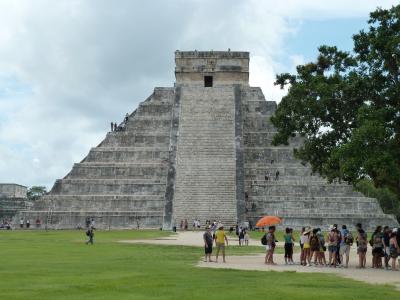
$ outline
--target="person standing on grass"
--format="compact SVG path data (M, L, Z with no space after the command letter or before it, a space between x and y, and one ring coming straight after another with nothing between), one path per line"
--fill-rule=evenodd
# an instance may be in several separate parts
M304 232L303 235L304 238L303 243L304 241L303 248L303 266L311 266L311 260L310 255L311 251L310 240L311 228L309 227L307 227Z
M397 241L397 230L393 229L393 230L390 235L389 246L390 252L390 256L392 260L392 264L391 262L392 267L392 271L398 271L397 265L397 259L400 253L400 249L399 245Z
M301 250L300 255L300 264L303 265L305 265L302 263L305 263L304 252L304 242L305 238L304 234L305 230L305 227L302 227L302 229L300 233L300 237L299 242Z
M350 252L350 248L353 243L353 238L351 232L348 230L346 225L342 225L341 235L340 250L340 257L342 264L345 268L349 268L348 267ZM344 266L344 263L344 254L346 257L346 262Z
M88 230L87 228L86 234L88 237L89 238L87 242L86 240L86 244L90 244L89 243L93 245L94 241L94 228L91 226L89 226Z
M249 236L248 230L246 230L244 236L245 245L248 246L249 244L250 234Z
M320 242L318 236L317 237L318 228L314 228L310 237L310 265L313 258L314 256L314 265L318 265L318 259L320 251Z
M228 240L226 235L224 231L224 227L223 226L219 226L219 227L215 234L215 239L217 248L216 257L216 263L218 262L218 258L220 250L222 250L223 261L224 263L226 262L225 257L225 242L227 247L228 245Z
M203 234L203 238L205 249L205 257L204 262L207 262L207 257L209 262L212 262L211 258L213 243L213 236L211 232L211 226L207 226L206 229L205 233Z
M340 254L341 239L342 239L341 231L338 229L338 225L336 224L333 225L336 231L337 235L337 239L336 256L336 266L337 264L340 268L342 266L342 262Z
M293 242L295 241L293 237L292 231L290 228L286 228L285 230L284 241L285 241L284 248L285 252L284 256L285 260L285 264L294 264L293 261Z
M242 228L239 232L239 246L244 246L244 240L245 230L243 229Z
M266 235L267 244L266 247L266 251L265 264L276 265L273 260L273 256L276 243L275 242L275 236L274 234L276 229L275 226L270 226L269 229L268 233Z
M385 269L389 270L389 260L391 259L390 250L390 244L389 244L391 232L388 225L383 228L383 237L384 255Z
M367 235L365 231L360 227L357 227L358 233L357 238L356 236L357 249L357 253L359 257L359 263L358 268L365 268L366 264L366 258L367 246L368 242L367 239Z
M325 241L324 235L321 232L320 228L318 228L317 235L319 240L320 250L320 251L318 255L318 261L319 265L327 267L325 266L327 266L326 262L325 253L326 250Z
M22 229L24 226L24 220L22 217L20 220L20 228Z
M372 251L373 258L372 259L372 268L382 268L382 257L384 256L383 247L383 241L382 226L377 226L376 229L373 234L370 243L371 243L373 248Z
M331 225L329 229L331 229L330 230L327 237L328 242L329 260L329 266L332 267L336 267L336 256L338 240L338 236L337 231L334 226Z

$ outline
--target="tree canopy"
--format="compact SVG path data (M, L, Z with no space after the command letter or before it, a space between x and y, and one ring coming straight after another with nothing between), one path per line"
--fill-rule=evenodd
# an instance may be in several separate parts
M39 198L47 193L46 187L42 186L33 186L29 188L27 194L27 198L30 200L38 200Z
M364 179L371 180L376 187L388 189L400 199L400 85L399 81L400 69L400 5L387 9L378 9L370 13L369 28L353 35L354 49L352 53L342 51L334 46L321 46L316 61L298 66L296 74L283 73L278 75L275 84L283 88L288 85L288 94L283 98L271 120L279 132L273 137L273 145L288 144L290 138L297 134L305 137L304 145L295 150L295 156L311 165L314 172L318 172L331 181L337 179L355 184Z

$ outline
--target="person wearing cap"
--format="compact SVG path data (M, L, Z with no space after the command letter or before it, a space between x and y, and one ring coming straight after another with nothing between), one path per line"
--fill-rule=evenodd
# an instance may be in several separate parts
M228 240L226 235L224 231L224 228L221 224L218 228L218 229L215 234L215 239L217 248L216 257L216 263L218 262L218 258L220 250L222 250L223 261L224 263L226 262L225 257L225 242L227 246L228 244Z
M207 226L206 229L206 230L203 235L203 239L205 248L205 257L204 262L207 262L207 257L209 262L212 262L211 258L213 243L213 236L211 232L211 226Z

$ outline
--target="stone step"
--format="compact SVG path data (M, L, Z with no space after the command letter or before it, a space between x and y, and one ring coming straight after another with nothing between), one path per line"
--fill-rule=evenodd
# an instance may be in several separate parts
M166 182L138 181L126 180L125 181L112 179L111 180L99 179L98 180L92 179L88 180L80 179L65 179L56 183L51 190L51 194L63 194L72 195L87 194L89 193L94 195L99 194L108 194L112 195L119 194L160 194L165 192Z
M57 210L75 210L94 211L101 210L99 211L108 210L121 211L140 210L144 209L149 210L164 210L164 200L156 199L148 200L132 199L128 200L116 199L103 200L101 201L97 199L84 201L71 199L68 202L65 198L61 200L48 197L47 203L44 201L34 206L36 210L49 208L49 206Z
M155 166L153 167L161 166L159 167L163 166L168 162L165 160L153 160L149 161L144 161L136 162L138 161L132 162L89 162L85 161L78 164L80 165L89 166L100 166L98 167L106 166L127 167L138 167L145 166L143 167L150 166L148 167Z
M307 177L319 179L324 180L317 174L312 174L311 168L305 167L287 167L289 168L281 167L276 167L273 165L266 165L257 169L246 167L245 170L245 175L247 179L258 178L262 178L268 173L274 177L277 171L279 172L279 178L282 177L289 179L302 178Z
M311 176L288 178L284 176L279 176L279 178L275 180L275 175L270 174L268 180L265 180L264 176L260 176L245 180L245 184L248 185L264 186L285 185L289 186L296 185L326 185L327 181L322 178L314 176ZM339 186L340 184L333 183L328 185L334 185Z
M308 205L311 203L300 203L297 205L272 205L264 202L262 206L258 206L254 209L253 207L247 209L253 211L264 212L273 212L273 214L282 214L286 215L291 214L317 214L321 213L330 214L355 214L361 212L367 214L367 213L378 214L378 213L383 214L378 204L370 203L350 204L346 204L338 205L338 203L334 203L325 207L321 205Z
M164 119L160 120L158 116L153 116L151 119L149 115L147 119L140 118L142 119L136 118L130 122L128 122L126 126L126 130L130 132L143 133L147 133L156 131L157 132L164 133L169 132L171 124L171 119Z
M334 201L335 202L367 202L376 201L376 198L370 198L362 196L345 196L347 197L339 196L330 196L332 195L326 196L295 196L297 197L289 196L252 196L253 201L268 202L290 202L309 201L315 203Z
M98 164L94 166L86 164L75 164L72 171L65 177L71 179L75 178L98 179L127 179L138 180L142 179L147 180L165 180L167 170L166 165L156 166L153 165L135 166L136 167L128 166L100 165Z
M301 196L312 197L314 196L319 197L323 196L328 195L336 197L345 196L360 196L360 193L357 192L350 189L344 189L336 187L329 187L331 188L320 186L310 186L306 187L299 185L297 186L287 187L271 186L267 188L257 187L253 187L249 195L256 196L261 196L263 195L267 197L272 196Z
M135 133L123 132L111 132L113 133L108 133L105 139L101 144L101 146L121 146L125 147L130 146L135 146L144 147L142 146L151 147L149 146L157 147L161 147L169 144L169 134L161 134L155 135L157 134L149 135L151 134L144 135L140 135Z
M118 151L105 149L92 149L89 153L85 159L85 162L107 161L112 162L138 161L163 160L169 159L168 158L169 153L168 150L158 151L153 151L134 149L119 149Z

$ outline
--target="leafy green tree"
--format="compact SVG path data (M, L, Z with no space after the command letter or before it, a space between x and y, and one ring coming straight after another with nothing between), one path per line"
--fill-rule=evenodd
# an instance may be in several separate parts
M32 186L32 187L28 189L27 196L29 200L37 200L41 197L47 193L46 187L42 186Z
M396 216L400 216L400 203L398 200L396 195L387 188L376 188L371 181L372 180L365 179L358 181L355 187L356 189L361 192L365 195L369 197L375 198L379 201L380 205L385 212L396 215Z
M354 53L343 52L332 46L320 46L317 61L298 66L296 74L278 74L276 84L282 87L289 86L288 93L282 100L271 120L278 130L273 139L273 145L288 144L290 138L298 134L306 138L303 146L295 150L295 156L311 165L312 169L331 181L335 179L343 180L356 185L361 179L368 179L378 188L386 188L400 198L400 78L400 5L387 10L379 8L370 14L369 28L361 31L353 36L354 46Z

